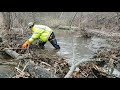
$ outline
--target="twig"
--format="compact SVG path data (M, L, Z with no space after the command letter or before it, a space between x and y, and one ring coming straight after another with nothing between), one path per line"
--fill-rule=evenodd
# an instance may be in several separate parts
M46 63L47 62L42 62L39 64L44 64L50 67L51 67L51 65Z
M15 76L16 77L20 77L29 76L28 72L27 75L24 71L28 64L29 64L29 60L25 66L24 66L23 70L20 70L18 65L18 67L15 67L20 74ZM20 65L20 62L19 63Z
M28 65L29 63L29 60L26 65L24 67L22 71L23 73L25 69Z
M74 19L76 16L78 12L76 12L71 21L70 26L70 30Z

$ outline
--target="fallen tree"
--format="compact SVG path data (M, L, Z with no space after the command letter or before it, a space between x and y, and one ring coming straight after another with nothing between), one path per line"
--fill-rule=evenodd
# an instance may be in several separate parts
M111 38L116 39L120 39L120 34L118 32L114 32L110 30L106 30L94 29L87 29L83 31L87 33L85 34L88 34L90 36L98 36L108 38L110 38L113 39Z
M85 59L81 60L75 64L74 64L71 66L69 71L64 78L70 78L70 77L73 73L73 72L76 68L77 67L82 63L86 62L87 61L92 61L90 60Z
M103 49L102 51L102 48L100 52L99 49L95 56L92 56L94 57L90 59L92 60L84 60L84 59L79 61L79 62L74 65L72 65L69 71L64 78L120 78L120 73L119 68L115 67L117 66L120 67L116 64L120 64L119 63L120 56L119 49L114 48L116 49L111 48L113 49L107 49L109 50Z

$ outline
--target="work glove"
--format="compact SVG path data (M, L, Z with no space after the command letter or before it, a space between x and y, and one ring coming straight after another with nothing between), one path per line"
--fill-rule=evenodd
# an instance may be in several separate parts
M28 40L25 42L24 42L21 48L27 48L29 44L30 44Z

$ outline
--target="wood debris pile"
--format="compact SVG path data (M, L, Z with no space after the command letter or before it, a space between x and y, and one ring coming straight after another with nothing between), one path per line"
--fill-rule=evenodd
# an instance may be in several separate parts
M74 71L72 75L72 78L120 78L120 74L119 70L120 72L119 66L120 68L120 50L119 48L105 49L106 48L99 50L98 51L94 57L92 59L94 60L80 64Z
M18 65L16 66L15 67L18 72L18 73L15 74L17 75L12 77L15 78L51 78L50 74L54 75L56 77L63 78L65 76L69 69L69 65L68 64L65 60L66 59L61 58L58 56L51 54L50 55L50 51L46 50L41 51L41 49L35 48L29 49L31 48L27 49L13 48L9 48L5 49L1 49L4 50L11 56L13 57L11 58L18 60L18 62L17 60ZM27 62L31 61L32 61L32 65L30 62L28 65ZM18 59L18 58L20 55L21 57ZM25 68L26 63L27 64L27 65ZM45 73L45 75L41 75L43 74ZM32 73L37 73L35 74ZM19 64L19 67L18 66Z

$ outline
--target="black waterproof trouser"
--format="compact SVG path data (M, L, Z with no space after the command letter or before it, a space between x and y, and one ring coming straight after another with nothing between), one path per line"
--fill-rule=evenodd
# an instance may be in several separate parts
M60 47L57 43L57 40L56 40L54 32L52 32L48 40L53 46L54 47L56 48L54 49L60 49ZM44 44L45 46L46 42L42 42L42 44L40 41L39 45L41 48L42 49L46 48L45 47Z
M3 42L2 38L0 36L0 42Z

